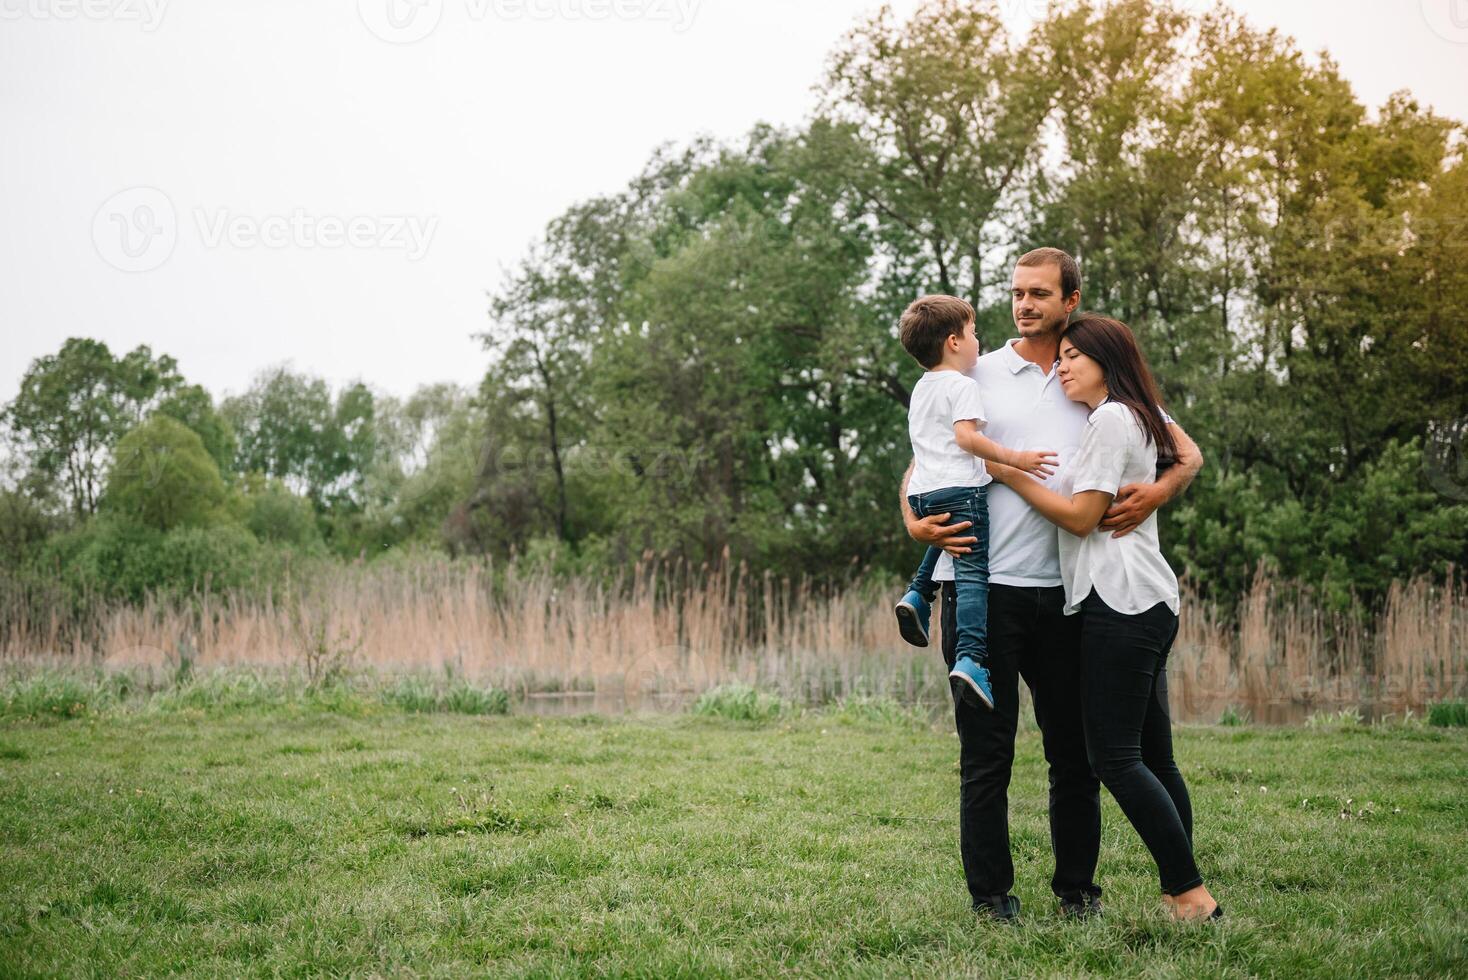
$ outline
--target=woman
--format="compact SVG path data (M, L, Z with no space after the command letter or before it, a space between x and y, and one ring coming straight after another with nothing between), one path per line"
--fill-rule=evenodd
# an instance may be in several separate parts
M1093 409L1078 452L1062 472L1063 495L1050 490L1019 470L990 463L991 472L1057 527L1067 615L1082 613L1083 721L1090 764L1144 841L1158 867L1164 899L1176 919L1221 918L1222 910L1202 882L1192 852L1192 816L1187 789L1172 754L1165 662L1178 630L1178 584L1159 549L1155 513L1125 537L1093 533L1120 485L1155 481L1159 456L1170 462L1177 449L1161 415L1157 386L1130 330L1117 320L1086 313L1066 327L1061 337L1059 377L1066 396Z

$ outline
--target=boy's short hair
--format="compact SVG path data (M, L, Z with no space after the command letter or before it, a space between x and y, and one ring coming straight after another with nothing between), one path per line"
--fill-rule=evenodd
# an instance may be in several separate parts
M961 335L966 324L975 319L975 311L967 301L951 295L935 294L921 297L910 304L901 316L899 323L899 333L904 349L926 369L932 369L941 362L943 348L949 335Z

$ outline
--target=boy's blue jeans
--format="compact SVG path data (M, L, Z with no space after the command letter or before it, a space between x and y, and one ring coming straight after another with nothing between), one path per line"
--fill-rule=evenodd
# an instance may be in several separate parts
M968 521L973 525L960 536L972 535L977 539L968 553L953 558L956 596L956 658L969 657L981 665L986 662L989 577L988 549L989 527L987 504L987 487L953 487L909 495L908 504L918 518L945 513L951 515L945 526ZM917 592L931 603L936 595L937 587L931 578L942 550L930 545L908 588Z

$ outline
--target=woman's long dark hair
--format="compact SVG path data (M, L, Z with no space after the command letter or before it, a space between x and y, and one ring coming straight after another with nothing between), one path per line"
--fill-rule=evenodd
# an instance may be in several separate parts
M1129 407L1142 425L1148 441L1157 447L1159 473L1177 460L1176 444L1160 413L1162 405L1159 389L1145 358L1129 327L1117 320L1094 313L1082 313L1062 331L1061 337L1100 365L1110 398Z

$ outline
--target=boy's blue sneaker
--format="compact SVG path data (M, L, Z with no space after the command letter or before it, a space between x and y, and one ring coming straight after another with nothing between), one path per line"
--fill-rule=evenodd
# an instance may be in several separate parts
M900 632L904 640L910 644L919 647L927 647L929 642L930 603L916 590L907 592L895 607Z
M970 694L987 708L993 711L994 703L989 674L986 668L976 663L972 658L962 657L957 660L949 677L959 683L966 696Z

